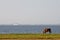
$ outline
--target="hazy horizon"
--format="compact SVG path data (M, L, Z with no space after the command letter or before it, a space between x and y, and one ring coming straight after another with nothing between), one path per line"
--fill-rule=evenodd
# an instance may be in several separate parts
M60 0L0 0L0 24L34 24L32 25L39 24L48 24L46 25L51 24L56 25L54 24L59 25L60 25Z

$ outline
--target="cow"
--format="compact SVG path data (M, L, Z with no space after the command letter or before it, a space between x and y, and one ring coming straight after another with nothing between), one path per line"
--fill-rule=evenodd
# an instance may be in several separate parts
M43 33L48 33L46 32L52 33L51 30L51 28L44 28Z

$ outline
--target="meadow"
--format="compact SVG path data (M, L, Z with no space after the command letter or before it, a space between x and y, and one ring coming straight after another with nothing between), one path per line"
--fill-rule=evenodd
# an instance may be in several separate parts
M0 34L0 39L56 39L60 38L60 34Z

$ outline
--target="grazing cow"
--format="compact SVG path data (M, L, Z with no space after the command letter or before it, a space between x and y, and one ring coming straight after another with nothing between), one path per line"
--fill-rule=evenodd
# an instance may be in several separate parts
M47 32L51 33L51 28L45 28L43 31L43 33L47 33Z

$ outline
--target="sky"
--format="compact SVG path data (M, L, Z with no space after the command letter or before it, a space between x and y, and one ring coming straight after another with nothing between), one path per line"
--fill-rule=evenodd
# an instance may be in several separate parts
M60 0L0 0L0 24L60 24Z

